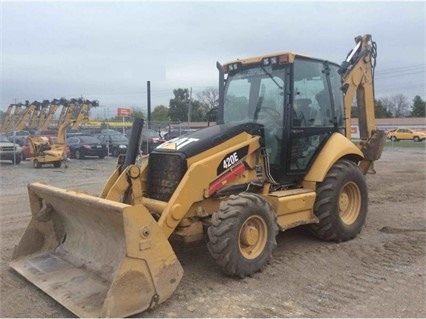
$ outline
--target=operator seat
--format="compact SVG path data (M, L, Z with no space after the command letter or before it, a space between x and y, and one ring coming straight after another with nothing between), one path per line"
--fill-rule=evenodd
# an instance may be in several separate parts
M315 95L315 97L318 103L319 107L319 116L321 120L321 124L322 126L326 126L330 124L331 117L330 104L330 99L326 91L322 90Z
M310 106L312 102L312 100L308 98L303 98L299 99L295 99L293 105L297 121L297 123L301 123L300 124L295 126L310 126L313 124L314 120L313 112Z

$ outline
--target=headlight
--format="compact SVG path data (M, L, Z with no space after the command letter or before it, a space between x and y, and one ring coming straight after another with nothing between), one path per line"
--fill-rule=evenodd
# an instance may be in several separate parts
M127 148L127 146L125 145L119 145L119 148Z

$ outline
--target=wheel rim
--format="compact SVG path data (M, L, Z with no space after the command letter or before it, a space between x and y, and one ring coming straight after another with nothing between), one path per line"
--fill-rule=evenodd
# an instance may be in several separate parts
M339 198L339 214L341 219L345 224L350 225L355 222L359 215L361 204L361 194L359 189L357 185L353 182L348 182L343 188Z
M263 251L266 245L267 239L267 226L264 220L260 216L256 215L252 216L245 221L240 230L239 239L239 248L241 253L245 258L250 259L254 259L258 257Z

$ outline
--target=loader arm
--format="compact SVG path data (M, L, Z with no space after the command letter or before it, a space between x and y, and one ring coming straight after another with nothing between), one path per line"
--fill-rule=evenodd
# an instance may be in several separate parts
M6 123L5 124L5 131L16 131L16 124L14 123L17 123L22 115L23 110L22 109L22 105L23 104L19 103L15 105L15 109L13 113L14 114L11 114L8 122Z
M356 144L364 154L364 160L361 161L360 168L365 175L369 169L374 170L373 165L374 161L379 159L383 150L386 135L384 131L376 130L374 107L374 69L376 61L376 44L372 40L371 35L367 34L355 38L356 46L349 54L347 58L342 64L339 72L342 76L342 89L344 94L345 120L346 136L350 141L351 137L351 115L352 103L355 97L358 109L358 122L361 141Z
M89 104L86 102L84 102L81 106L78 114L76 119L71 128L72 129L78 129L81 123L86 119L88 119Z
M21 115L17 123L14 128L15 131L19 131L23 130L26 126L28 121L33 113L36 107L36 105L34 104L29 105L31 106L26 107L26 108Z
M62 114L61 112L61 118L59 119L58 126L61 127L59 126L68 121L73 119L73 114L76 107L76 103L73 101L70 102L66 104L68 105L64 105L65 110Z
M47 114L44 119L40 118L40 122L39 129L41 131L47 130L51 121L52 121L54 115L59 106L58 104L52 103Z
M5 131L9 124L11 116L11 113L13 109L14 105L12 103L8 108L4 114L1 124L0 129L0 131Z
M61 100L62 107L61 112L59 116L58 122L58 126L65 121L65 118L68 111L68 106L69 108L68 102L65 100Z

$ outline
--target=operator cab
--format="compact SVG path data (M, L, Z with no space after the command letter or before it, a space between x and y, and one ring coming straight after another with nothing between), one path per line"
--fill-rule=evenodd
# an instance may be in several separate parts
M290 53L282 54L232 62L225 65L222 71L228 76L223 78L225 85L222 91L223 96L221 105L218 115L218 123L233 124L252 122L263 124L264 128L264 141L268 156L272 175L275 180L281 183L297 182L305 176L313 161L330 135L334 132L345 134L344 119L343 97L341 89L341 78L338 73L339 65Z

